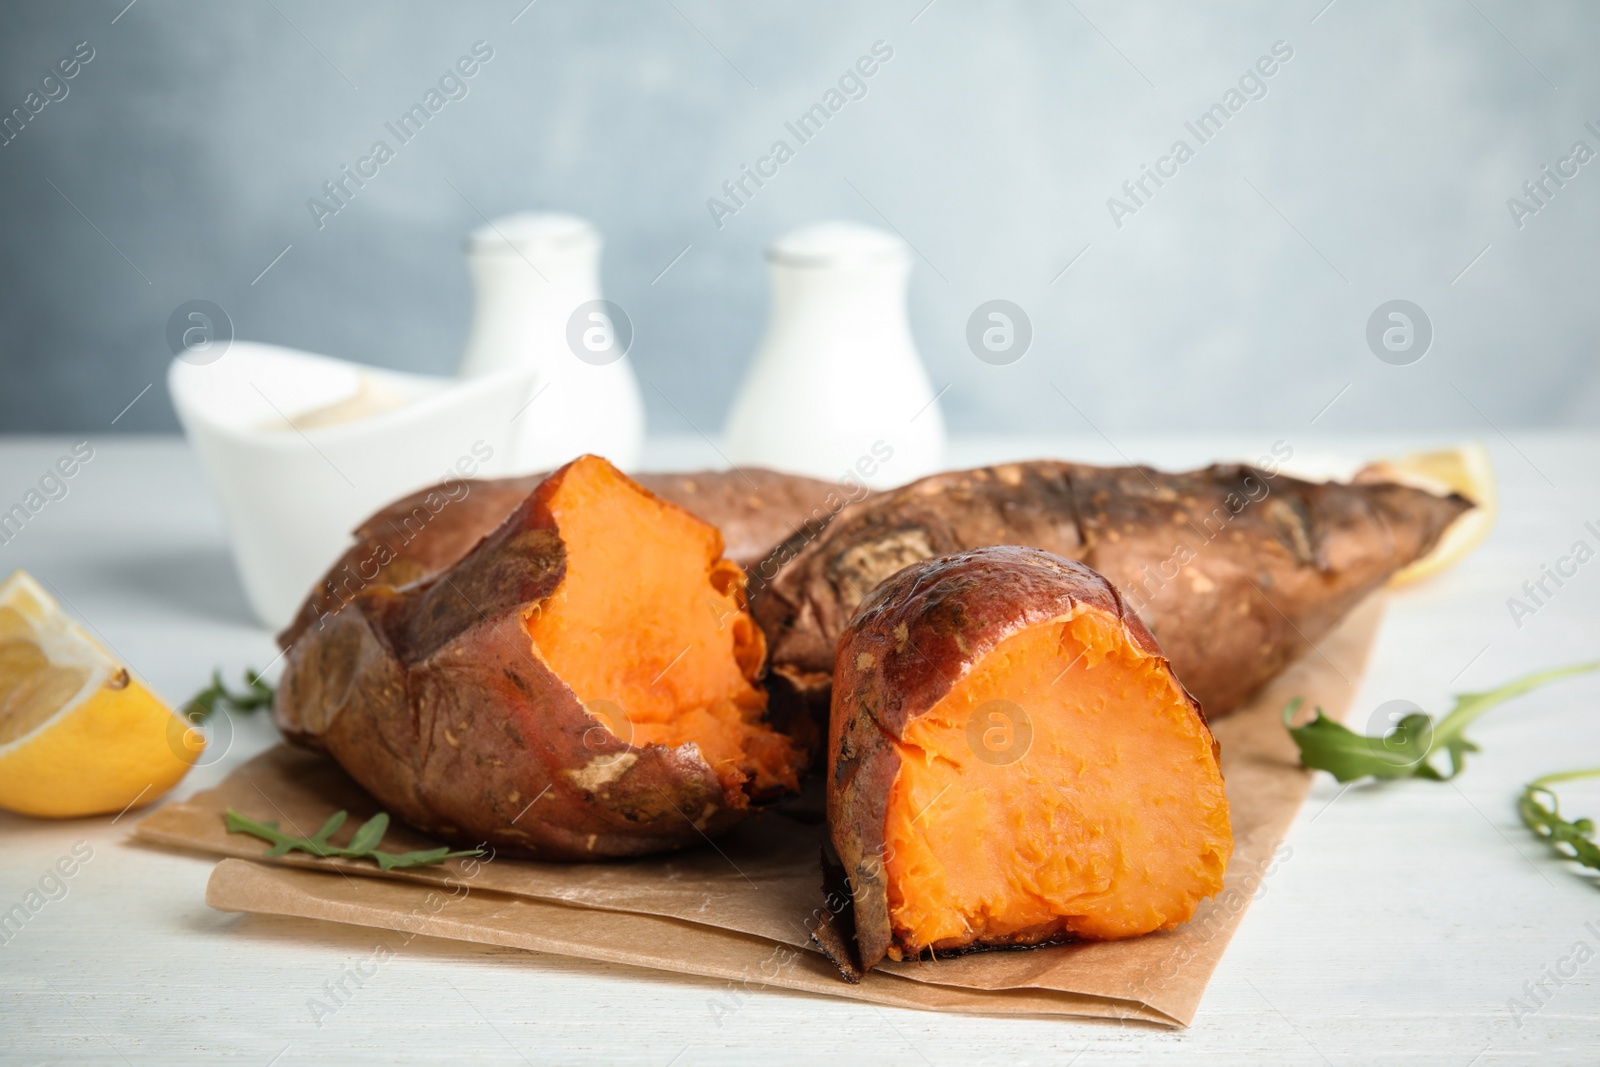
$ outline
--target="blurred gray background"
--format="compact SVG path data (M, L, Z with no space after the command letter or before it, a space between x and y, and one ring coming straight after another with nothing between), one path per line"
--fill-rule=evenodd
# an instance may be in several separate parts
M86 41L95 56L0 152L0 431L175 431L163 378L168 314L195 297L222 304L241 336L403 369L449 373L461 355L472 301L461 239L487 216L528 208L568 210L594 220L606 236L603 285L632 314L652 433L719 430L767 314L763 247L789 228L834 216L899 230L919 253L910 295L913 330L954 432L1172 430L1462 431L1595 424L1599 415L1600 160L1585 165L1519 226L1506 202L1581 141L1600 152L1599 4L1579 2L1315 0L1245 4L934 1L749 4L707 0L352 3L86 0L6 6L0 18L0 112L20 107L58 60ZM306 204L481 39L494 53L468 87L319 231ZM767 148L879 40L894 51L866 88L719 230L705 203ZM964 326L977 304L1000 296L1030 314L1036 338L1020 363L990 367L967 350ZM1368 316L1394 297L1420 304L1436 330L1427 357L1404 367L1379 362L1364 340ZM1280 40L1294 53L1208 144L1185 129ZM1196 154L1118 228L1106 203L1182 137Z

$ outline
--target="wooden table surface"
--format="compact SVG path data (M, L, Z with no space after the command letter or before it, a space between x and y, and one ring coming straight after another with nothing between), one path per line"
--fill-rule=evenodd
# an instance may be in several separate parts
M414 940L330 1016L317 1017L310 1002L373 952L381 933L337 924L215 913L202 900L212 860L129 844L130 815L48 823L0 813L0 913L19 903L62 856L93 850L59 894L0 944L0 1061L122 1064L473 1063L779 1064L789 1062L1091 1064L1109 1061L1236 1064L1600 1062L1600 884L1547 853L1520 825L1512 805L1523 781L1554 770L1600 764L1600 675L1566 682L1491 713L1471 734L1482 747L1458 781L1341 788L1322 775L1287 839L1293 853L1264 887L1220 966L1192 1028L940 1015L769 991L730 991L724 983L428 938ZM220 520L192 454L175 438L100 438L65 498L50 503L0 551L0 573L20 566L55 585L80 615L169 701L183 701L220 665L232 674L275 657L269 634L250 617L231 565ZM1500 433L1484 426L1501 482L1501 519L1487 544L1453 571L1395 594L1351 718L1360 724L1385 700L1408 699L1438 713L1454 691L1481 689L1539 667L1600 658L1600 561L1588 561L1530 616L1513 620L1506 601L1581 540L1599 548L1600 435ZM967 439L952 442L952 465L1044 454L1115 463L1122 454L1168 466L1264 454L1272 439L1107 440ZM0 509L9 508L76 439L0 438ZM237 717L222 758L189 774L175 796L212 784L276 739L269 722ZM1420 441L1311 439L1293 442L1298 462L1374 454ZM652 441L649 466L667 470L715 464L716 453L696 438ZM1600 787L1564 791L1568 811L1600 814Z

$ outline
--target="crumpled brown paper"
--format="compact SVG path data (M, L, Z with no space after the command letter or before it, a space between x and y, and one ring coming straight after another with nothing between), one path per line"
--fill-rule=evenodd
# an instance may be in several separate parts
M369 863L291 854L262 864L266 844L246 835L226 833L222 815L229 806L257 820L277 820L285 830L308 836L341 807L352 815L340 841L377 808L373 800L327 758L281 745L238 769L222 785L160 809L138 824L135 835L147 841L233 857L216 867L208 887L207 902L222 910L292 915L588 958L717 978L745 987L772 986L840 996L886 1005L978 1013L1100 1016L1186 1026L1192 1019L1207 983L1251 899L1275 868L1273 857L1310 784L1279 718L1285 702L1296 695L1341 718L1355 693L1382 616L1382 596L1371 599L1246 707L1216 723L1236 844L1223 892L1203 904L1192 921L1175 930L1123 941L980 953L935 961L885 962L859 985L846 984L807 938L823 907L818 859L823 828L803 813L768 812L704 848L663 858L575 865L497 858L383 873ZM390 852L431 847L437 843L396 824L383 841Z

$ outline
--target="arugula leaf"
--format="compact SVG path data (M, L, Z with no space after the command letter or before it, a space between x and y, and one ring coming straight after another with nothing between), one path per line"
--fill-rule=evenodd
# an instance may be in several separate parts
M389 825L389 816L381 811L359 827L348 845L343 847L332 845L329 838L347 821L348 813L342 810L332 815L311 838L299 837L279 831L277 822L256 822L230 808L224 816L229 833L246 833L271 843L263 858L276 858L292 851L300 851L319 858L335 857L373 860L383 871L432 865L450 858L483 855L482 849L451 851L447 846L397 854L376 849Z
M1594 841L1595 823L1587 817L1569 821L1560 816L1558 799L1548 787L1553 783L1600 777L1600 767L1541 776L1527 784L1518 802L1518 810L1524 824L1537 836L1545 840L1558 855L1575 860L1583 866L1600 871L1600 846ZM1548 808L1541 801L1541 797L1549 799ZM1567 846L1571 851L1563 850L1562 845Z
M1300 697L1290 701L1283 711L1284 723L1299 749L1302 767L1330 771L1340 783L1370 777L1385 780L1404 778L1447 781L1463 771L1466 753L1480 751L1464 734L1465 729L1493 707L1547 683L1600 668L1598 661L1533 673L1489 691L1456 695L1454 708L1437 723L1421 711L1404 716L1391 731L1379 738L1358 734L1326 716L1319 706L1312 721L1298 727L1289 726L1303 702ZM1442 751L1450 761L1447 773L1433 763L1434 756Z
M353 851L367 853L380 843L389 823L389 816L385 812L380 812L361 826L352 838L348 847Z
M230 692L222 680L220 670L214 670L211 684L193 697L184 706L185 715L192 722L198 723L215 712L219 706L232 712L247 713L271 706L275 695L275 688L252 669L246 668L244 672L245 688L241 693Z

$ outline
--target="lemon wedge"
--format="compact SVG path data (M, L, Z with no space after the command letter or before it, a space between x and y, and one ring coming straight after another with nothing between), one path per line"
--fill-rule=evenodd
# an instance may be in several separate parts
M204 749L204 738L151 693L65 613L31 576L19 570L0 584L0 808L34 816L69 817L116 812L157 799L180 780Z
M1356 476L1356 481L1392 481L1442 495L1455 492L1472 502L1475 507L1458 518L1444 533L1432 551L1396 574L1390 581L1391 586L1407 585L1437 573L1457 563L1483 541L1493 526L1498 511L1494 474L1488 451L1479 443L1467 443L1450 449L1415 453L1398 458L1379 460L1362 469Z

